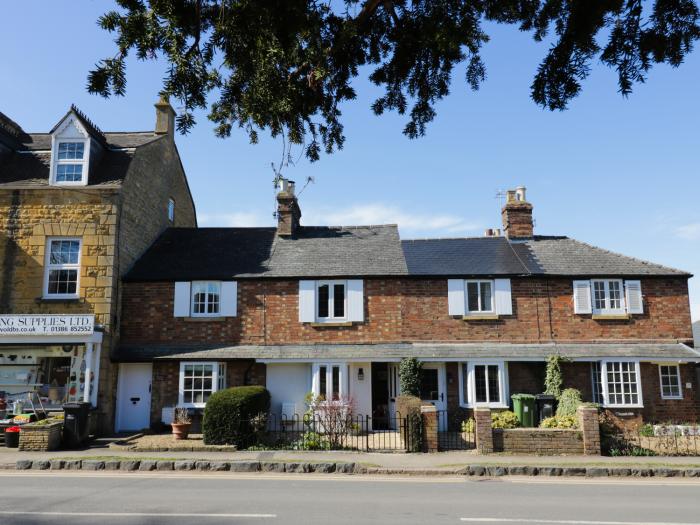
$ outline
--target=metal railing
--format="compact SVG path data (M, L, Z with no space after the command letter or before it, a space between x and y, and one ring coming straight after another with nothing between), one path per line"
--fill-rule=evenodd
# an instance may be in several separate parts
M468 425L462 426L464 418L457 414L444 410L438 412L438 446L440 450L468 450L476 448L476 438L473 424L470 429Z
M700 456L700 425L694 424L683 425L667 424L644 424L638 428L621 431L605 431L601 429L601 441L603 452L608 455L617 456Z
M300 415L266 414L245 423L252 428L255 435L255 448L262 448L296 450L343 450L385 452L401 452L415 450L419 430L409 423L409 419L397 414L393 417L373 418L365 415L336 413L330 414L312 413Z

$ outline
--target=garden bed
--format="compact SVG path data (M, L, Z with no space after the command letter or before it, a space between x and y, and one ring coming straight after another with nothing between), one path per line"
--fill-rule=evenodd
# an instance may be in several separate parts
M39 451L43 452L57 450L61 445L63 425L63 420L58 420L54 421L48 420L42 420L41 422L26 424L21 427L19 443L19 451Z
M238 447L231 445L205 445L201 434L192 434L186 439L176 441L170 433L168 434L160 434L144 435L138 436L126 442L122 441L109 444L111 449L141 452L193 451L200 452L216 452L214 451L229 452L236 451Z

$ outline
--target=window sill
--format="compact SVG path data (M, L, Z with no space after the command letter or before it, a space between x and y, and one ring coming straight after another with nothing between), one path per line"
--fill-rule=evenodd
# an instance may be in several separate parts
M478 404L477 405L471 404L466 404L460 403L460 408L473 409L481 408L496 409L510 409L509 405L504 404L500 403Z
M307 325L314 328L337 327L349 327L353 325L353 322L345 321L341 321L337 322L318 322L304 323Z
M208 316L194 317L183 317L184 322L221 322L225 321L225 317L218 316L206 317Z
M84 302L84 299L77 297L39 297L35 299L36 304L45 303L80 303Z
M664 400L683 400L683 397L681 396L663 396L662 394L661 399Z
M611 409L621 410L628 409L640 409L644 408L644 404L636 404L634 405L601 405L602 408Z
M499 320L500 316L497 314L487 313L489 314L470 314L462 316L462 321L480 321Z
M592 317L593 320L627 320L631 319L631 314L593 314Z

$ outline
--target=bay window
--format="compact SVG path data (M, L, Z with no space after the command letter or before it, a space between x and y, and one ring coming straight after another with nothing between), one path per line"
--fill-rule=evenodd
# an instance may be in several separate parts
M681 384L679 366L677 365L659 365L660 384L661 396L664 399L682 399Z
M180 366L178 406L194 408L203 408L209 398L214 392L224 389L226 385L226 364L214 362L181 362Z
M460 364L460 406L471 408L481 406L500 408L507 407L507 376L505 362L469 362Z

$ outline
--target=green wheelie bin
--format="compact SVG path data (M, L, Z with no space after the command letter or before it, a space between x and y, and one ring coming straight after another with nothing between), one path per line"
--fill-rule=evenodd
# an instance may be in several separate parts
M513 403L513 409L519 420L522 427L533 427L535 422L535 396L528 394L515 394L511 396Z

